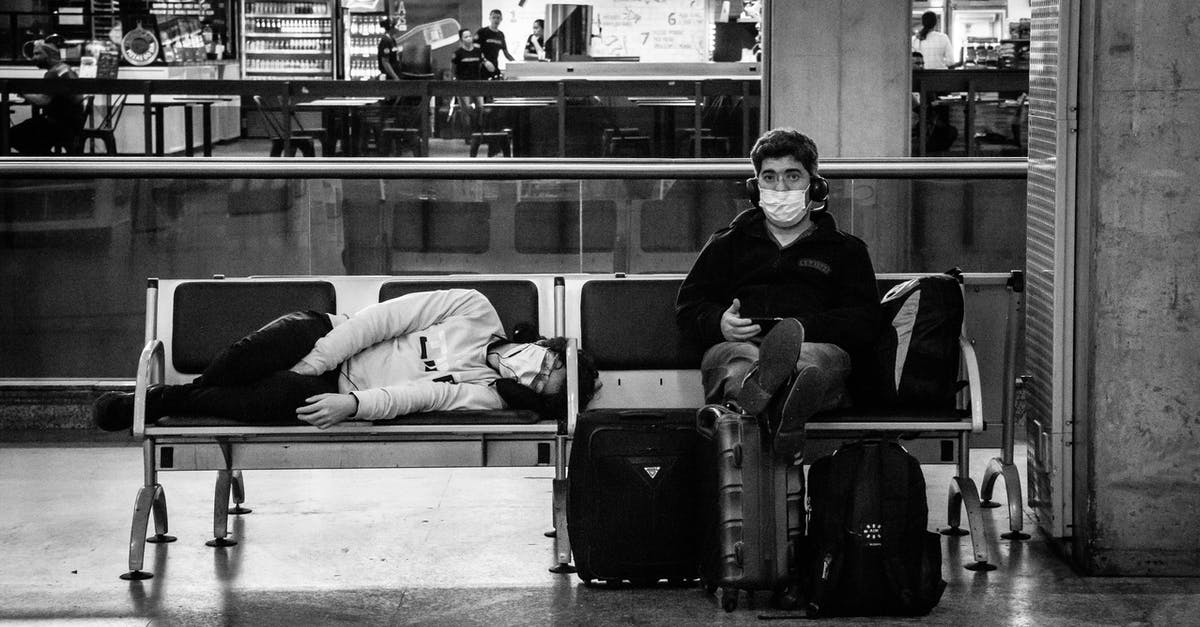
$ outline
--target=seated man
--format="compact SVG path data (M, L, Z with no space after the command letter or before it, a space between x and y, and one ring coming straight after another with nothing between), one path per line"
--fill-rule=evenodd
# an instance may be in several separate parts
M880 307L873 269L865 243L840 229L825 209L823 192L815 201L809 194L812 183L825 184L817 175L818 155L814 141L792 129L772 129L758 139L750 154L757 177L747 182L755 206L737 216L729 226L715 233L706 244L680 288L676 305L676 320L685 334L699 341L706 350L700 364L707 403L722 403L749 414L768 416L780 447L798 446L806 419L816 412L844 405L852 355L868 348L875 339L880 318Z
M10 128L10 145L22 155L49 155L56 146L69 150L75 146L81 133L85 120L82 95L76 94L44 94L31 93L22 95L26 101L41 108L41 113ZM33 47L33 61L36 66L46 70L43 80L48 83L78 79L77 75L62 59L54 37L36 42Z
M353 315L298 312L285 315L223 350L192 384L154 386L147 391L147 422L166 416L217 416L243 421L292 423L297 419L324 429L345 420L385 420L412 413L446 410L495 410L510 407L532 409L551 419L566 415L565 341L559 338L529 342L508 342L498 315L488 299L475 290L455 289L409 294L370 306ZM133 393L108 392L97 400L94 411L97 426L111 432L132 426ZM596 370L581 355L581 406L586 406L595 390Z

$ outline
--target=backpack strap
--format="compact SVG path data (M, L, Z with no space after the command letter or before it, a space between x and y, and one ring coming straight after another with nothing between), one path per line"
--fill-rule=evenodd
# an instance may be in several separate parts
M834 452L828 478L828 503L836 506L827 508L820 521L820 543L813 547L816 571L812 573L809 599L806 614L811 617L819 616L822 608L837 585L841 572L847 521L853 516L855 503L850 494L858 480L861 471L863 450L863 443L855 442ZM839 472L848 466L849 472Z
M913 484L912 477L913 465L908 463L907 454L897 442L880 443L878 450L879 496L881 504L887 495L887 489L884 484L885 473L897 480L893 485L904 486L906 506L903 513L894 519L902 522L894 529L887 529L882 546L883 566L886 579L901 607L908 613L923 614L928 611L927 600L920 598L919 591L913 587L915 574L905 567L904 549L912 550L912 547L902 547L899 538L905 535L912 522L909 518L907 506L916 495L906 493ZM884 458L886 454L905 463L887 465L885 469ZM891 451L885 452L883 446L894 447ZM924 499L926 495L922 493L919 498Z

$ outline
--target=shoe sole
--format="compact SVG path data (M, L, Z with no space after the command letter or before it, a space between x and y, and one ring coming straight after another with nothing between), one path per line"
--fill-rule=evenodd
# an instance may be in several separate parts
M745 380L738 396L738 402L744 412L753 415L759 415L766 409L774 395L793 373L804 338L804 328L796 319L786 319L779 322L764 338L756 370Z
M814 412L810 411L801 411L807 399L810 408L813 401L811 391L814 387L811 383L813 378L817 373L810 369L806 368L799 373L793 382L783 402L780 412L780 420L774 435L777 450L789 453L796 453L802 450L805 439L805 427L807 420Z

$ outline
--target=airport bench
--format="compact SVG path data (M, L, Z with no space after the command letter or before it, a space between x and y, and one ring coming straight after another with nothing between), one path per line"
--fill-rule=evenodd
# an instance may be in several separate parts
M969 383L958 395L958 409L908 410L856 412L848 409L816 415L808 422L806 456L810 459L847 441L863 437L899 438L924 463L956 463L956 473L949 486L946 535L971 534L975 560L965 566L973 570L991 570L981 508L990 505L991 490L997 477L1004 477L1009 498L1010 538L1020 538L1023 514L1021 485L1012 461L1012 391L1018 302L1023 288L1022 273L962 274L967 313L959 343L962 378ZM599 370L602 388L588 409L695 409L704 405L699 369L701 352L681 336L674 318L675 297L683 277L679 275L581 275L565 277L568 335L577 340L580 349L589 352ZM986 334L989 342L1003 341L1004 363L999 379L1003 388L1000 413L1005 429L1005 452L990 463L984 481L986 502L981 500L975 481L968 475L972 435L984 431L983 384L974 346ZM971 301L983 294L1001 297L1007 315L1002 329L971 326ZM560 524L556 552L560 570L568 569L571 558L569 540ZM920 275L883 274L876 276L881 295L897 283ZM571 405L568 411L568 432L572 432L578 416ZM961 510L966 509L969 532L960 527Z
M322 430L297 420L296 425L256 424L215 417L166 416L149 425L145 420L145 402L148 385L188 383L227 345L285 313L298 310L345 313L410 292L453 288L476 288L492 302L509 332L519 323L530 323L544 335L560 335L553 278L548 276L502 276L472 275L420 277L260 277L201 280L150 280L147 292L146 342L139 359L135 389L134 435L143 441L144 480L136 499L131 530L127 579L144 579L153 575L143 569L145 544L175 541L169 534L166 497L158 476L162 471L217 470L211 546L229 546L238 541L229 537L228 515L248 513L242 470L263 469L514 466L554 465L565 478L566 424L541 419L535 412L523 410L433 412L377 422L347 421ZM150 516L154 519L155 533L147 537Z

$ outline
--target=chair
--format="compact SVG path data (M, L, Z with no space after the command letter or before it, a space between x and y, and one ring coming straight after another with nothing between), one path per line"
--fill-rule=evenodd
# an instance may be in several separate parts
M405 44L401 55L400 76L402 80L434 80L436 75L433 71L431 46L422 42L411 42Z
M601 135L601 155L605 157L633 156L650 157L651 153L652 139L636 127L621 127L609 107L595 97L595 102L599 107L601 117L605 126Z
M290 140L291 147L286 156L294 157L297 151L308 157L315 157L315 150L313 142L314 137L302 129L289 133L285 130L283 122L276 112L268 110L259 94L252 96L259 113L271 135L271 142L270 157L276 157L283 156L284 149L286 142L285 137Z
M85 126L81 131L78 141L78 153L82 154L85 143L91 140L91 152L95 152L94 141L98 140L104 143L106 155L118 155L115 129L119 121L126 103L127 95L122 94L111 100L103 118L97 123L92 126ZM92 119L94 114L94 96L88 96L85 101L86 119Z

